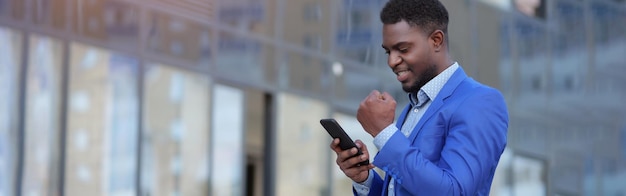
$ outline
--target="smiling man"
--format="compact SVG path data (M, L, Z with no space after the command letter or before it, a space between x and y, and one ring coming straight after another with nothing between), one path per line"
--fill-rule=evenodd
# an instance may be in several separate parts
M357 149L340 150L338 138L331 143L331 149L337 153L336 163L345 174L354 181L353 186L355 195L489 195L490 187L498 161L506 145L506 138L508 123L508 115L503 97L497 90L484 85L468 77L459 64L452 59L449 53L447 36L448 14L446 8L437 0L390 0L381 11L380 17L383 24L382 46L388 54L388 64L407 94L410 101L394 124L396 101L387 93L374 90L361 103L357 113L357 118L365 130L374 137L374 143L379 151L372 164L358 166L357 163L370 158L366 146L360 141L355 142L364 155L353 157ZM372 170L375 166L386 172L383 178Z

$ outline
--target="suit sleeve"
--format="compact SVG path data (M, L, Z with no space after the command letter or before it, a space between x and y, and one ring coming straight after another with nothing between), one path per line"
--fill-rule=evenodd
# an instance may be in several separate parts
M383 180L381 178L378 174L378 173L372 170L370 170L370 175L373 175L372 179L372 183L370 187L369 186L369 191L368 196L373 196L382 195ZM359 195L353 186L353 195L355 196L359 196Z
M500 156L506 145L506 133L508 125L508 116L502 95L494 89L489 89L485 92L472 94L454 108L445 108L450 112L442 112L430 119L444 122L443 129L447 131L441 151L439 160L434 162L424 157L419 148L415 147L404 135L399 132L395 133L381 150L375 158L373 164L385 171L395 179L397 184L414 195L475 195L485 184L491 181Z

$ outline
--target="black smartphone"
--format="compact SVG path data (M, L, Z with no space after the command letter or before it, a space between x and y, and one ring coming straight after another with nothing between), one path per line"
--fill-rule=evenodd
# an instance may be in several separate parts
M356 145L353 141L342 128L335 119L321 119L320 122L322 126L323 126L333 139L339 137L340 141L339 145L342 150L350 149L351 148L356 147ZM369 160L365 160L357 164L357 166L360 166L369 164ZM358 152L353 156L359 156L363 154L361 150L357 148Z

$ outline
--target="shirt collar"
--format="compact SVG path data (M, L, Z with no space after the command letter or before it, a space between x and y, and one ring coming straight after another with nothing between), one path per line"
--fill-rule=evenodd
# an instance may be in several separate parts
M432 100L436 97L443 87L451 77L456 70L457 70L459 66L457 62L456 62L450 66L431 80L424 85L419 91L423 91L430 100ZM418 93L419 92L410 92L412 93L408 93L409 100L412 106L414 106L419 102L417 97Z

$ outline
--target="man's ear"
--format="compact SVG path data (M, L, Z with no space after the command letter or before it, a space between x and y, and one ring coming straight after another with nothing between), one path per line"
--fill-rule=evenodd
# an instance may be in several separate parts
M432 45L436 52L438 52L443 49L443 45L445 42L445 35L443 31L439 30L435 30L430 36L430 38Z

